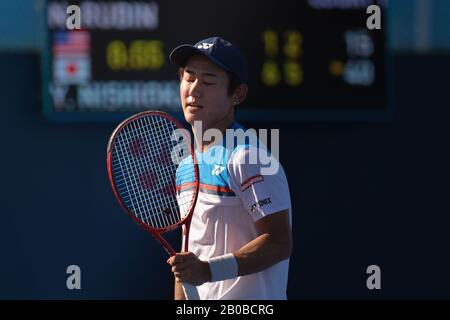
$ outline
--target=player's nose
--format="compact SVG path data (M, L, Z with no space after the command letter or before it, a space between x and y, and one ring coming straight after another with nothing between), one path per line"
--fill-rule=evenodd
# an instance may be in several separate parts
M197 99L198 98L201 96L201 87L200 83L198 79L196 79L189 88L189 95Z

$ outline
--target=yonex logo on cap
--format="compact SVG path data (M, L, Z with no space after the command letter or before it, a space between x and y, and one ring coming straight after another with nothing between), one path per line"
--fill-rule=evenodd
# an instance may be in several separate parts
M198 49L204 49L206 50L213 46L213 44L209 43L203 43L197 46Z

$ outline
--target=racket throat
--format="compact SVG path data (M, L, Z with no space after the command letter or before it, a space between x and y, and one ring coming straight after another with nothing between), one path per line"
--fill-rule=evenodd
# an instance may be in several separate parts
M174 256L176 253L170 245L162 236L158 234L153 234L152 232L152 234L158 242L162 245L165 250L170 256Z

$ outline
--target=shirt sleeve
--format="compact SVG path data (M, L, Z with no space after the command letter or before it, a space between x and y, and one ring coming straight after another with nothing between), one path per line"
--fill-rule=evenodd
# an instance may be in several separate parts
M279 162L274 156L270 155L265 151L266 157L265 161L260 160L257 147L251 146L246 146L233 153L228 163L228 169L230 176L230 188L239 196L250 215L255 222L264 217L277 212L291 208L291 204L288 183L283 169Z

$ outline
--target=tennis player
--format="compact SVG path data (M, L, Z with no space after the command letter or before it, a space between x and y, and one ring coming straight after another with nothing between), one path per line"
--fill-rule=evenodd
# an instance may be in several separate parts
M291 204L288 183L283 169L276 158L269 154L272 165L276 161L278 170L269 174L262 174L264 165L260 160L252 161L252 152L266 151L260 143L240 143L227 141L227 128L241 133L245 129L235 121L235 107L245 99L248 91L246 62L238 47L219 37L213 37L201 41L194 45L180 45L171 52L170 59L179 69L181 102L185 119L192 126L196 143L196 154L199 164L200 186L198 198L192 219L189 237L189 252L176 254L167 260L175 277L175 299L185 299L180 281L196 285L201 299L275 299L287 299L286 293L288 277L289 258L292 250L291 219ZM209 141L202 136L210 129L219 130L223 135L223 140L215 139ZM184 181L177 181L178 186Z

